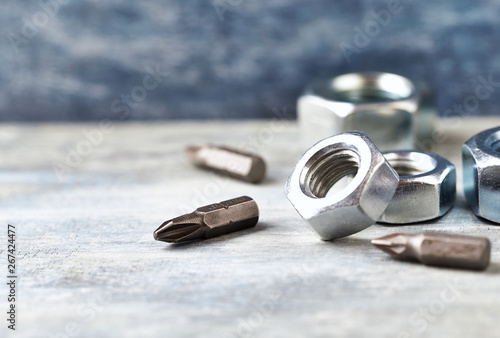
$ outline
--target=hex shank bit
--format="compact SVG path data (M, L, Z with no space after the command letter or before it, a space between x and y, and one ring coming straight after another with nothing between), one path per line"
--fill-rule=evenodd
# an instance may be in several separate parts
M200 167L207 169L211 169L219 173L223 174L245 181L252 183L260 183L264 178L266 170L266 166L264 160L259 156L252 154L235 150L230 148L210 145L202 146L193 145L188 147L184 150L192 163Z
M155 240L176 243L201 238L210 238L252 227L257 224L259 216L259 211L256 202L251 198L247 196L242 196L233 199L201 207L189 214L186 214L164 222L153 233Z
M469 269L482 270L486 269L489 264L491 247L490 242L487 238L431 232L417 235L403 234L396 233L378 238L371 241L374 246L391 255L398 258L413 258L427 265L431 265L451 267Z

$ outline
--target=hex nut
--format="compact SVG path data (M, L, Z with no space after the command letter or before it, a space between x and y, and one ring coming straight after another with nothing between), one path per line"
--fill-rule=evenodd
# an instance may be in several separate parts
M297 211L309 224L314 231L324 240L329 240L350 235L363 230L377 221L391 200L398 185L398 175L371 140L362 132L347 132L322 140L306 151L294 168L285 186L285 194ZM353 179L338 191L335 183L340 183L346 176Z
M434 153L419 151L396 151L383 153L385 157L399 175L399 183L393 198L379 220L379 222L394 224L402 224L426 221L442 216L450 210L454 204L456 193L456 173L455 166L446 159Z
M478 216L494 222L500 223L500 126L478 133L465 142L462 148L463 174L464 193L467 201L474 213Z
M371 72L340 75L332 79L320 80L312 83L299 98L297 104L297 111L303 144L308 146L324 138L343 132L354 130L364 131L377 146L380 150L402 150L415 148L424 150L428 150L432 145L432 135L437 112L435 105L435 99L432 93L424 83L413 82L406 78L395 74Z

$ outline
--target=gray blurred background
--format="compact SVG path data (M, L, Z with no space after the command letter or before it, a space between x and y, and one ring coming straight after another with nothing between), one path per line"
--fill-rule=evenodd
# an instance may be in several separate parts
M475 95L475 90L483 79L500 82L500 57L497 51L500 44L500 3L492 0L478 3L463 0L433 1L387 1L211 0L147 1L49 0L33 1L3 0L0 13L0 26L3 37L0 52L0 121L76 121L109 118L116 120L145 119L223 119L266 118L273 116L273 110L286 108L294 115L296 98L312 79L363 70L387 71L426 80L436 89L441 116L466 115L495 115L500 102L499 87L491 86L490 96L465 110L461 110L467 97Z

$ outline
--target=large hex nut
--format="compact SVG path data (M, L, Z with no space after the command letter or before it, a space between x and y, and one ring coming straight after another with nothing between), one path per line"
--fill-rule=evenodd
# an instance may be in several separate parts
M392 200L381 217L379 221L394 224L401 224L425 221L442 216L453 207L456 195L456 173L455 166L446 159L434 153L418 151L398 151L384 153L385 157L399 175L399 184Z
M323 240L329 240L350 235L366 228L376 222L382 214L392 198L398 185L398 175L371 140L362 132L347 132L322 140L307 150L296 165L285 186L285 194L297 211ZM328 192L345 177L352 177L351 181L339 191Z
M476 215L494 222L500 223L500 127L498 127L481 132L475 135L464 143L462 150L464 191L467 202Z
M297 111L303 142L308 146L322 139L345 131L354 130L364 131L377 146L381 150L428 149L432 144L431 140L436 116L435 100L431 92L425 84L413 82L406 78L398 75L387 73L368 72L346 74L327 80L319 80L311 84L299 98L297 104Z

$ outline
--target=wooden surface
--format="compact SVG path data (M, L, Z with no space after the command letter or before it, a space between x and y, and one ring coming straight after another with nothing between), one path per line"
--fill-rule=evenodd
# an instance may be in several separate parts
M17 337L378 337L498 337L498 317L500 309L500 226L476 218L464 202L460 179L457 202L452 211L437 221L408 226L383 226L377 224L353 236L332 242L320 241L283 196L283 184L302 152L295 122L258 121L242 123L185 123L117 124L82 158L80 163L59 176L53 170L54 164L66 164L66 156L85 139L83 132L99 129L97 124L0 125L0 220L3 227L0 248L6 272L7 222L17 227L19 284L18 323L16 332L7 331L3 314L0 336ZM475 272L429 267L414 263L396 261L370 245L371 238L398 231L418 233L425 229L486 236L492 241L492 263L486 272ZM152 231L165 220L193 210L199 206L246 194L254 198L261 209L261 220L255 228L213 239L177 245L153 241ZM262 185L253 185L217 176L191 166L182 151L185 144L206 142L230 145L261 153L268 162L268 177ZM461 170L460 144L477 131L500 124L498 119L447 122L440 125L446 135L439 138L435 151L447 157ZM2 314L7 309L6 284L1 282Z

